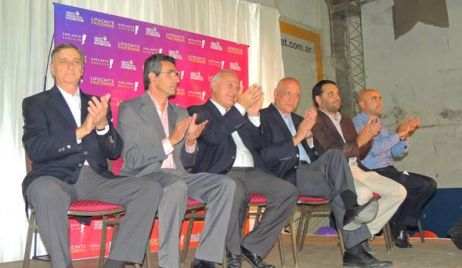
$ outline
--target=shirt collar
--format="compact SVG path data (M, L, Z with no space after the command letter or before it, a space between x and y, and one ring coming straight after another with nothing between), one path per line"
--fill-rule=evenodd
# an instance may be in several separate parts
M215 101L211 98L210 99L210 100L219 111L221 115L224 115L226 112L226 108L221 105Z
M80 88L77 88L76 92L73 95L69 93L57 85L56 85L59 90L63 96L66 100L72 100L73 98L80 97Z
M148 90L147 94L148 93L150 97L153 102L155 107L161 114L165 114L167 112L168 104L168 103L165 105L163 110L162 111L160 105L157 101L154 96L152 96L149 92Z
M338 111L333 115L332 115L329 113L321 109L318 109L328 116L331 120L336 122L340 122L340 121L342 117L340 112Z
M273 104L273 105L279 113L284 119L291 118L291 113L282 112L282 111L278 109L276 105Z

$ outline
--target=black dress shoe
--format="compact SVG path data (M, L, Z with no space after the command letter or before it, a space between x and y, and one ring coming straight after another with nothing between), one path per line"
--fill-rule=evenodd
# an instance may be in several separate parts
M398 235L394 241L394 245L399 248L411 248L413 247L411 243L410 245L409 238L409 237L406 231L400 230L402 231L399 231Z
M191 268L214 268L216 267L214 262L206 261L207 260L194 259L192 263L191 264Z
M241 259L240 255L236 255L229 253L228 252L227 259L227 267L230 268L241 268Z
M265 263L262 259L262 258L243 247L241 245L241 255L243 258L245 260L250 264L252 268L275 268L275 266L270 264Z
M362 241L361 245L364 250L365 251L370 254L372 254L372 255L376 253L376 250L370 247L369 243L367 240L363 242Z
M371 222L376 216L378 209L378 202L375 198L366 204L362 206L356 206L346 211L344 217L343 225L343 229L347 231L353 231L359 229L363 223Z
M380 261L368 253L366 252L357 255L347 252L346 251L343 257L343 266L346 267L372 268L384 268L393 266L393 263L390 261Z

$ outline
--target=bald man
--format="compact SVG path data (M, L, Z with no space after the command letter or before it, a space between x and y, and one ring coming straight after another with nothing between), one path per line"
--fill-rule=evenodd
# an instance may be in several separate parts
M337 149L329 150L318 156L309 145L312 129L316 121L317 113L315 109L309 109L303 117L294 113L299 103L300 97L300 84L295 78L287 77L280 80L274 92L274 103L259 112L266 143L260 153L268 168L277 176L294 184L302 195L328 198L331 202L331 206L337 225L343 234L346 251L343 260L345 266L374 267L388 267L392 263L379 261L366 252L360 244L371 236L370 232L365 223L372 221L377 212L378 202L374 200L362 207L358 206L353 177L347 161L342 151Z
M406 230L408 226L415 227L425 205L433 195L436 189L436 183L434 179L423 175L405 171L398 171L394 166L394 158L403 157L408 152L409 142L409 137L413 134L420 124L419 118L414 117L408 118L399 124L395 131L386 128L382 126L379 132L373 139L372 146L366 157L360 162L365 169L373 171L392 179L401 184L406 188L407 192L406 198L390 221L392 230L394 234L394 243L397 247L404 248L408 248L412 247L408 239L408 235ZM358 97L358 104L361 111L353 120L357 132L361 129L372 119L380 123L378 119L382 112L382 97L379 91L374 89L364 89Z

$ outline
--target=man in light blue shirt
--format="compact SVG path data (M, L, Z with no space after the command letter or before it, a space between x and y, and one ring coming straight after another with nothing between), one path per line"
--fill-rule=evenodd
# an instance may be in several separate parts
M363 168L373 171L392 179L401 184L406 188L408 195L390 222L395 239L394 243L397 247L404 248L412 247L408 240L408 236L405 229L409 226L416 226L422 210L424 206L436 190L436 184L435 180L429 177L422 175L405 171L399 171L393 166L394 162L394 158L402 157L407 153L409 144L408 139L419 126L420 121L417 117L407 119L401 123L395 132L382 126L379 133L373 139L372 146L366 157L361 162ZM362 128L372 119L377 121L382 112L382 99L379 91L372 89L365 89L360 94L357 101L362 112L353 119L356 130L358 131Z

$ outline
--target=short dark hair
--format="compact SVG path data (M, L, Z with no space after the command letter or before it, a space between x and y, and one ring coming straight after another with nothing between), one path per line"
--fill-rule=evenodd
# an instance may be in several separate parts
M74 44L68 43L63 43L54 47L54 48L51 54L51 61L53 61L56 54L59 52L64 49L68 49L70 48L75 49L79 53L82 64L84 63L84 55L82 51L76 46Z
M317 107L319 107L316 101L316 96L320 96L322 93L323 92L323 88L322 87L327 84L330 84L337 85L334 81L330 80L320 80L320 81L316 83L312 90L312 98L313 104Z
M175 65L175 60L173 57L158 53L159 54L154 54L147 58L144 63L144 70L143 74L144 82L144 87L146 91L150 87L150 83L149 75L151 72L156 74L156 76L160 74L162 70L162 66L161 63L162 61L166 61L170 62Z

